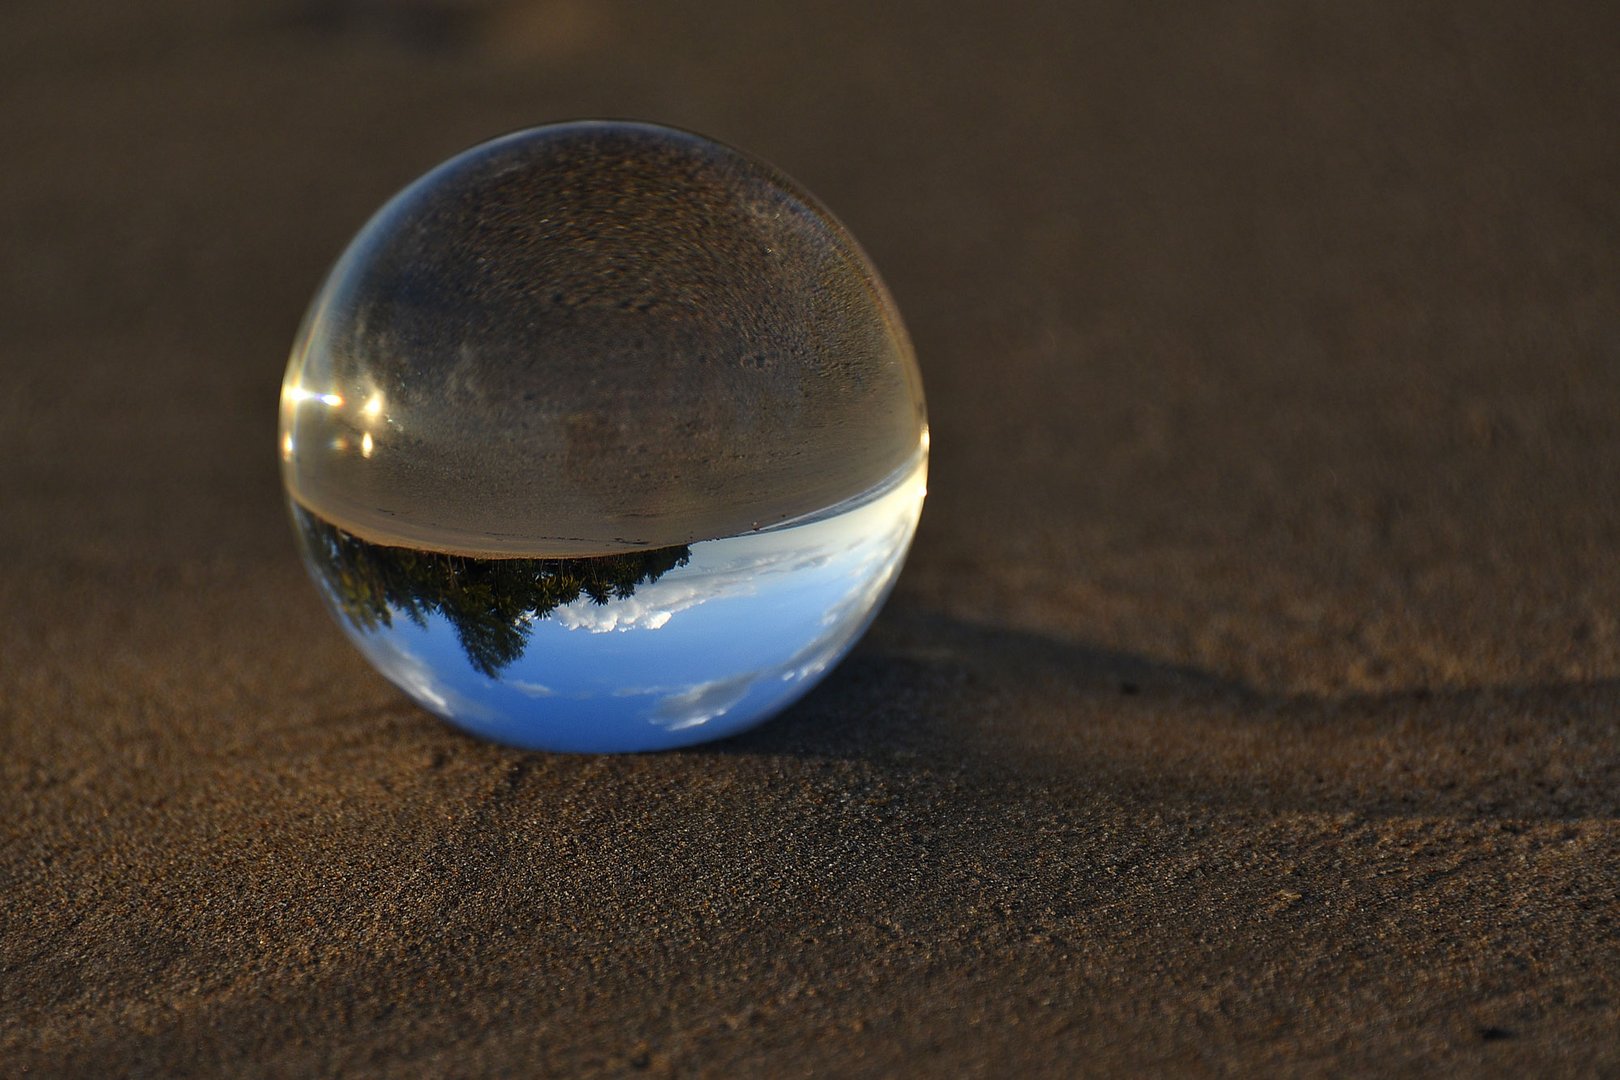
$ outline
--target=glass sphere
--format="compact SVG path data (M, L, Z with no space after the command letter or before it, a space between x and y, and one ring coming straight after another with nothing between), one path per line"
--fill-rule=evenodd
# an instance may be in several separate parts
M523 747L592 752L668 748L728 735L765 720L804 694L859 638L892 586L919 520L929 439L919 373L900 318L870 263L848 232L802 189L767 165L700 136L644 123L579 122L530 129L478 146L435 168L389 201L352 240L313 302L292 352L280 398L282 474L307 565L339 623L376 668L424 707L472 733Z

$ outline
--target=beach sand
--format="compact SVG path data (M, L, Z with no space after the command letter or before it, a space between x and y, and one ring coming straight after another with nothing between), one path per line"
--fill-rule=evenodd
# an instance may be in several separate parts
M793 17L742 4L704 8L584 3L71 4L18 0L0 46L0 732L0 1071L8 1075L450 1075L623 1072L858 1076L1403 1073L1590 1075L1620 1071L1620 341L1620 34L1596 5L1483 5L1441 15L1394 3L1209 9L1108 3L954 12L940 5L850 6ZM905 577L865 644L799 706L751 735L691 752L607 758L526 754L466 739L409 704L349 648L299 565L278 478L275 405L288 345L328 263L381 200L440 159L503 130L583 115L645 117L705 132L770 160L813 190L858 236L891 287L918 349L934 436L929 501Z

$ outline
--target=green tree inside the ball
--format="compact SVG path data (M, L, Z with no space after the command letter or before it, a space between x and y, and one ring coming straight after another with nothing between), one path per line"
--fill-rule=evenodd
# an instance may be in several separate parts
M310 558L350 624L363 631L392 626L395 611L425 629L428 615L438 613L451 624L468 659L479 672L492 678L524 653L533 623L584 596L598 605L631 597L636 589L687 563L691 553L686 545L586 558L484 559L368 543L295 507L294 516Z

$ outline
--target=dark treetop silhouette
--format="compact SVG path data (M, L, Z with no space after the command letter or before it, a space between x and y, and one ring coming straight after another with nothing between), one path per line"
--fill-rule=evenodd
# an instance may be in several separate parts
M689 548L684 545L593 557L485 559L369 543L329 524L295 505L292 511L307 554L350 624L363 631L391 625L396 610L425 628L427 615L437 612L450 622L471 664L491 678L524 652L532 622L586 595L596 604L631 597L636 589L689 562Z

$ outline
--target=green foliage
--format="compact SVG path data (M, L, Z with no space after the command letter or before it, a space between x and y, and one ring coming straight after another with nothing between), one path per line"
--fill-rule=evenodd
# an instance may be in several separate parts
M346 618L359 630L390 626L396 612L425 627L428 614L438 613L450 622L466 655L475 668L490 678L521 656L526 646L532 623L585 596L598 605L632 596L637 588L688 562L690 551L685 545L596 557L557 559L483 559L371 544L294 507L294 515L310 562L316 567Z

